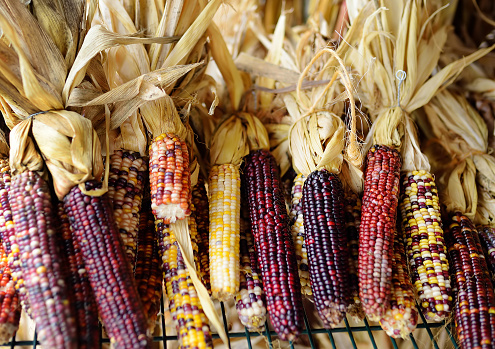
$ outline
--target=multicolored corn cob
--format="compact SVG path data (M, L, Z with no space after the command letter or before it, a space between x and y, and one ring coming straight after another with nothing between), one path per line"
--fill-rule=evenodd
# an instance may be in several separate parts
M255 249L250 225L247 219L241 218L240 253L241 264L240 275L240 288L235 297L236 309L241 322L249 331L261 331L266 321L266 315L265 296L257 263Z
M495 300L494 289L488 273L488 269L475 228L469 218L458 212L452 215L452 221L445 233L445 237L448 250L454 293L454 315L456 331L462 349L487 348L493 348L495 344Z
M81 250L98 307L99 313L111 341L117 348L150 348L150 341L146 334L146 319L141 302L139 298L130 266L127 261L122 241L113 218L113 213L107 196L90 196L83 193L79 186L75 186L64 198L64 209L68 215L72 231ZM101 188L101 182L93 181L84 182L86 192Z
M239 170L238 166L230 164L224 164L211 167L208 184L210 224L209 230L210 236L209 242L210 252L210 279L213 297L220 300L226 301L233 297L239 289L239 251L240 229L240 188L241 184Z
M209 258L209 205L208 198L203 177L199 175L197 184L192 189L191 217L193 217L197 228L197 237L195 240L198 249L196 261L198 261L197 265L198 275L208 291L211 295L211 292Z
M487 226L481 226L477 228L479 237L483 250L486 262L491 275L492 282L495 283L495 232L493 227Z
M417 292L422 312L428 320L440 321L446 318L451 311L452 293L449 275L449 267L441 219L438 193L433 176L424 170L407 172L403 177L403 187L400 202L400 208L402 219L402 226L410 268L410 275Z
M59 238L60 254L62 262L63 271L66 278L68 295L76 318L78 349L92 349L99 347L99 336L100 332L99 327L97 304L89 280L80 246L74 237L70 227L69 219L64 209L63 203L58 203L59 232L58 230Z
M281 340L291 341L297 338L302 329L303 315L301 288L298 278L296 255L289 226L289 220L280 182L279 171L274 157L267 150L256 150L245 157L245 166L243 172L243 184L248 199L250 219L252 226L259 266L261 267L264 290L266 295L267 307L271 322L277 334Z
M143 195L144 183L144 179L147 175L146 171L147 167L146 161L136 152L130 152L116 149L110 158L110 172L108 184L108 196L112 204L115 221L123 242L128 260L131 265L132 269L134 269L136 262L137 244L140 213Z
M15 231L15 227L12 216L11 206L9 200L9 194L11 186L11 175L9 161L8 159L1 159L0 163L0 236L5 252L7 256L12 277L15 284L15 288L19 295L20 303L27 316L32 317L26 290L22 276L20 256L19 248L16 240Z
M399 186L401 163L400 154L394 149L380 145L375 145L368 152L365 174L364 191L362 202L361 222L359 236L359 288L360 296L366 315L373 321L380 321L389 305L391 290L393 246L394 233L396 229L396 217L399 193Z
M418 313L415 302L415 297L411 281L407 271L407 260L405 252L403 237L397 232L394 239L394 250L392 265L392 282L390 303L390 307L380 320L380 324L383 330L391 337L396 338L408 339L410 334L416 328L418 321Z
M172 223L178 220L183 219L191 214L190 206L191 196L191 184L189 164L189 151L186 143L178 137L172 134L162 134L154 139L149 148L149 163L150 181L152 205L153 214L159 219L163 219L165 223Z
M358 259L359 251L359 234L361 214L361 201L356 193L350 192L345 199L345 223L347 236L349 275L349 289L350 293L349 306L346 312L353 317L356 321L360 321L364 319L365 315L359 295Z
M159 250L162 260L163 275L171 314L176 326L180 347L184 349L203 348L213 348L212 337L209 325L208 320L204 313L198 296L189 274L173 232L170 227L161 220L155 220Z
M19 247L23 280L27 290L30 307L32 311L33 318L37 324L38 335L42 344L48 348L71 348L77 346L75 320L67 296L67 286L61 271L61 260L58 248L58 242L54 218L55 212L51 202L50 190L47 183L35 172L26 171L13 177L9 197L16 234L16 239Z
M301 290L303 295L308 296L312 296L312 293L309 274L308 259L305 241L304 224L303 213L301 200L303 195L303 187L305 178L302 174L298 174L294 180L292 191L292 203L289 215L290 219L291 229L292 236L295 248L298 267L299 278L301 283Z
M21 314L21 309L19 297L19 294L15 288L15 283L12 278L11 271L9 265L8 258L2 245L0 243L0 344L4 344L10 341L14 334L18 330Z
M303 189L302 207L303 209L305 238L308 256L311 285L316 308L326 328L335 328L343 319L349 303L348 278L348 260L347 239L345 225L344 202L343 188L339 176L323 169L312 172L305 181Z
M138 240L137 261L135 271L135 278L138 292L143 305L144 312L147 316L148 330L148 335L152 335L156 324L157 316L160 310L160 303L162 295L163 272L161 267L162 265L158 252L157 237L154 221L154 217L151 210L151 204L150 199L145 198L143 202L140 218L140 225L138 235Z

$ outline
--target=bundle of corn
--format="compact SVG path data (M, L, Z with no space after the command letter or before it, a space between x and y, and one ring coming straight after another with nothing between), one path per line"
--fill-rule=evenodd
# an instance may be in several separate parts
M379 320L388 308L391 294L391 280L394 232L399 195L399 184L402 161L399 151L403 145L404 134L410 133L411 128L408 114L427 103L442 85L469 63L488 53L490 49L480 50L464 59L451 63L434 76L430 76L436 65L452 18L452 6L445 10L440 10L445 2L435 1L426 3L416 0L384 1L383 5L390 9L374 8L375 2L367 3L355 18L345 40L350 45L340 46L349 64L361 77L358 93L363 104L369 111L374 122L368 137L369 150L367 156L360 236L360 294L366 314L373 320ZM422 302L423 311L432 317L441 318L446 315L435 316L437 312L448 310L448 293L438 295L437 279L425 280L427 286L435 288L435 294L429 292L430 301ZM430 304L434 297L445 298L439 302L445 305L431 310ZM422 154L418 151L403 153L411 154L413 160ZM438 241L428 249L438 249ZM380 77L368 72L372 68ZM377 57L370 67L371 57ZM347 3L350 13L353 4ZM422 281L415 286L423 287ZM428 170L428 167L414 170ZM418 275L426 275L419 270Z

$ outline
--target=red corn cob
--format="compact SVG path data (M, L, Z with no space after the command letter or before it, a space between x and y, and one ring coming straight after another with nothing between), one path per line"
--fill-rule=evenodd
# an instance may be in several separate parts
M18 329L21 314L21 310L18 291L16 291L9 266L7 255L6 255L2 245L0 243L0 344L7 343Z
M364 319L365 315L359 295L359 278L358 274L359 264L358 260L359 250L359 235L361 212L361 201L355 193L349 193L345 200L345 215L346 229L348 241L349 281L350 295L349 306L347 311L355 320L360 321Z
M360 298L367 316L373 321L378 321L384 314L389 305L391 287L393 246L394 232L396 228L396 215L398 202L401 161L399 153L395 150L385 146L375 145L368 152L367 159L362 207L361 222L359 237L359 286Z
M294 340L300 333L302 328L303 316L301 286L299 281L295 251L289 226L289 219L281 187L278 168L274 157L266 150L252 151L245 159L244 178L244 185L248 199L250 216L258 259L258 264L261 268L267 303L267 308L271 322L279 337L283 340Z
M61 270L61 264L54 220L54 212L51 201L50 191L46 182L35 172L27 171L17 175L13 179L9 196L16 233L16 238L21 255L22 276L26 287L33 318L37 324L38 334L43 345L49 348L71 348L76 346L76 326L67 297L66 285Z
M348 281L348 260L347 239L345 227L344 201L342 184L338 176L323 169L311 173L304 182L302 203L304 218L304 228L306 235L305 239L308 256L311 285L313 292L313 296L318 313L326 328L335 328L343 319L349 302Z
M152 335L156 322L157 316L160 310L160 304L162 293L163 274L162 273L161 262L158 251L158 245L156 244L157 236L155 228L154 217L151 210L151 205L149 198L145 198L142 206L138 236L138 242L137 261L135 271L135 278L139 295L142 302L145 314L148 320L148 333Z
M150 342L146 334L146 319L129 264L126 258L122 242L116 226L107 196L91 196L84 194L77 185L64 197L64 207L69 217L70 224L77 242L79 243L91 284L98 306L99 312L111 341L117 348L150 348ZM101 183L93 181L84 182L87 192L101 187Z
M445 235L450 260L451 272L455 296L454 315L457 335L462 349L485 348L495 348L495 298L494 289L488 273L488 269L475 228L467 217L458 212L452 215L452 221Z
M11 206L9 200L9 194L11 186L11 173L8 159L2 159L0 165L0 234L5 252L7 256L12 277L15 284L15 289L19 295L20 303L24 311L31 317L31 312L27 295L27 292L22 278L20 257L19 248L16 241L15 232L15 227L12 216Z
M78 349L92 349L99 347L99 328L97 304L91 287L80 247L71 230L69 220L62 203L60 201L58 205L60 251L67 282L70 299L76 317Z

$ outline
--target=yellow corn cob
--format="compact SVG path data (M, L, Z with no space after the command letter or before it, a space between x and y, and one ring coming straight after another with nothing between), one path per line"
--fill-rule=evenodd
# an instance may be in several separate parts
M239 168L233 164L215 165L210 171L208 190L209 190L210 234L209 242L210 250L210 279L213 297L225 301L233 297L239 289L239 271L240 211L240 181Z
M386 332L390 336L394 338L400 338L405 339L409 338L409 334L416 328L418 319L418 314L415 303L413 288L407 270L407 261L404 249L404 242L400 234L396 233L394 240L392 264L392 280L391 289L390 306L380 320L380 325Z
M299 278L300 278L302 295L312 296L312 293L310 281L307 252L305 242L303 214L301 201L304 182L306 178L302 174L298 174L294 180L292 191L292 204L290 212L291 231L294 243L297 259Z
M212 342L212 338L208 321L204 313L195 288L191 280L173 232L168 224L164 224L163 220L155 220L160 255L162 259L162 265L165 284L171 314L174 321L175 321L180 348L189 349L197 348L201 349L206 348L213 348Z
M108 190L108 196L113 206L114 218L124 245L127 257L133 271L136 263L137 244L139 225L139 215L142 203L144 185L143 183L146 173L146 163L139 153L119 150L115 150L110 159L110 172Z
M412 280L417 292L422 312L428 320L442 321L451 311L452 294L449 275L449 264L447 258L447 253L439 208L439 199L433 176L428 172L421 170L406 173L403 179L403 189L399 206L402 218L402 228L406 244L406 249L409 262Z
M153 214L159 219L163 219L165 223L171 223L184 218L190 215L191 185L189 163L189 151L186 143L178 137L172 134L162 134L154 139L149 148L149 154L150 158L149 163L151 193Z

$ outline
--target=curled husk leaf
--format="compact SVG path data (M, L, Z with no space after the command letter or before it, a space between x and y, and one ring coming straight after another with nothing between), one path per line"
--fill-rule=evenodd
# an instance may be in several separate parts
M103 173L102 151L98 137L92 126L91 121L74 112L62 110L48 112L34 117L32 131L37 144L46 162L47 167L52 175L55 192L60 200L77 184L86 195L98 196L106 193L106 183L102 189L89 192L85 190L84 182L95 179L100 180Z
M9 156L10 151L8 143L4 132L0 130L0 156L7 157Z
M247 141L249 145L249 151L262 150L270 150L270 144L267 130L261 121L255 116L249 113L243 112L239 112L238 116L242 121L245 126L247 134Z
M26 171L32 171L37 173L46 180L47 178L47 174L45 170L43 159L36 148L35 142L33 139L31 131L32 131L33 119L29 118L17 124L10 132L10 159L9 159L11 170L13 176L20 174Z
M443 201L447 208L447 212L463 212L468 218L472 220L476 213L478 198L478 194L476 184L476 168L472 159L469 157L459 163L450 174L440 179L440 183L444 183L443 187L445 188L443 192L444 197Z
M240 165L243 157L249 154L249 145L247 142L247 130L241 119L234 114L221 122L214 134L210 146L210 163L212 166L226 164Z

